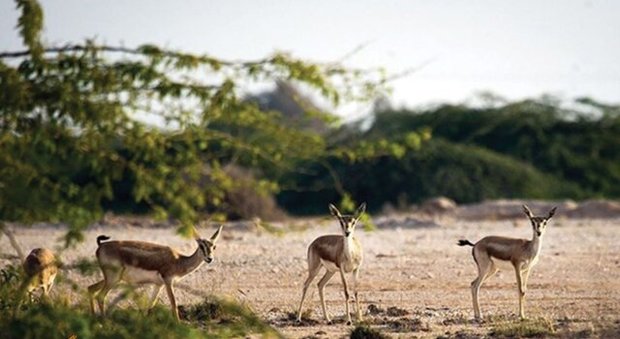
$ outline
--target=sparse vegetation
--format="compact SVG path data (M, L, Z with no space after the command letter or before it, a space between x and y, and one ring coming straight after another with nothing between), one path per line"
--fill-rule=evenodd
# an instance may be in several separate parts
M386 313L388 316L395 317L399 317L404 316L409 314L410 312L404 309L393 306L387 308Z
M205 298L201 303L180 307L183 321L178 323L171 314L167 306L158 305L147 315L142 311L132 308L124 308L116 307L104 318L91 315L85 304L71 304L58 299L53 299L49 302L37 302L23 305L14 316L13 312L16 304L15 295L19 278L14 278L14 271L10 266L1 270L2 282L0 286L0 332L3 338L69 338L73 336L81 338L229 338L256 335L266 338L277 338L282 337L277 331L265 323L248 308L230 300L222 300L211 297Z
M277 331L268 325L255 314L248 307L231 300L223 299L212 297L207 297L197 304L190 305L184 308L181 312L181 318L189 323L202 329L210 336L220 338L237 337L241 337L253 334L259 334L263 337L270 338L277 338L281 336Z
M358 325L351 331L350 338L353 339L388 339L391 337L385 334L384 334L378 330L374 329L367 325Z
M236 229L219 249L226 258L194 273L177 285L183 329L165 329L170 336L181 334L200 338L217 332L218 336L250 337L275 336L265 323L289 337L341 337L351 330L343 316L342 293L335 288L341 283L335 280L326 295L332 309L333 323L328 325L323 319L318 295L315 291L305 309L301 324L295 320L300 294L300 267L294 263L303 261L303 243L309 232L291 232L282 237L264 234L257 236L252 232ZM512 312L515 308L513 272L493 280L493 292L481 301L488 308L482 324L473 320L468 284L475 273L464 267L461 276L425 256L417 257L415 264L402 266L398 258L451 249L457 236L464 230L483 231L478 222L465 222L464 226L426 229L387 230L367 235L373 242L372 252L378 247L387 253L399 253L399 257L377 260L371 255L366 258L374 267L362 273L364 279L360 295L364 312L363 324L387 336L404 337L483 338L493 331L497 336L518 333L529 335L543 332L529 323L522 324ZM530 315L545 315L549 325L556 332L547 335L561 338L616 337L619 330L615 322L617 306L605 291L613 291L614 281L602 279L616 272L603 269L616 267L615 259L600 262L600 266L591 264L600 260L596 255L583 255L593 247L615 244L614 221L595 221L585 227L582 221L566 219L563 228L553 232L562 232L567 242L574 244L576 252L551 257L553 262L541 261L531 289L533 298L526 304L532 308ZM10 319L14 306L14 298L4 293L0 301L0 334L10 326L39 325L23 316L48 317L76 331L86 328L92 333L120 333L124 318L143 323L135 326L148 326L153 319L165 324L170 314L167 296L160 296L160 305L148 316L150 289L129 290L129 297L112 308L108 319L93 318L89 315L85 287L100 277L100 272L95 276L84 276L78 269L91 250L85 246L63 251L66 264L52 293L53 309L40 307L38 297L33 304L25 303L14 321ZM0 269L0 286L12 285L11 292L20 284L19 264L15 259L2 259L1 265L8 261L13 263ZM136 238L147 235L154 240L169 236L171 229L157 228L127 227L127 235ZM25 249L43 239L54 238L64 230L55 228L41 228L37 237L19 238ZM237 253L264 253L275 243L295 245L256 259L254 255L238 260ZM585 265L570 277L564 274L577 258ZM430 280L424 275L402 276L413 268L433 274ZM239 314L229 310L225 304L229 301L236 305L235 300L242 300ZM85 234L90 240L100 233L100 228L92 228ZM239 280L231 284L221 282L230 280L230 274L239 274ZM562 296L578 294L583 300L577 302ZM566 277L574 280L567 285L556 277ZM82 320L63 322L59 319L64 316ZM434 303L428 301L429 293L437 293ZM582 239L582 231L591 231L591 237ZM415 240L415 244L399 241L404 237ZM206 290L218 296L203 298ZM504 222L493 226L504 225L512 232L512 226ZM109 300L126 291L120 290L110 296ZM422 237L431 237L433 242L421 241ZM7 238L1 239L0 247L6 244ZM260 274L244 275L249 270ZM526 231L522 227L514 231L520 233ZM246 313L256 311L254 318ZM263 328L270 334L260 334ZM446 293L456 296L443 298ZM398 301L392 298L401 295ZM222 299L223 294L231 297Z
M514 321L506 321L494 324L489 334L490 335L496 337L516 338L527 337L545 337L553 335L556 333L555 326L551 320L543 318L537 318L533 319L529 319L521 321L520 320Z
M430 325L424 322L418 318L413 318L404 317L391 320L385 321L385 323L390 331L400 333L427 332L431 331Z

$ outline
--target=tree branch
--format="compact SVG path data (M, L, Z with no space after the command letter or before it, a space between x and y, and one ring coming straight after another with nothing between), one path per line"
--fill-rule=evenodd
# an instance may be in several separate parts
M152 46L144 45L137 48L131 48L119 46L99 45L94 45L90 46L86 45L71 45L69 44L61 47L52 47L44 48L42 52L46 54L72 52L79 52L83 51L96 50L105 52L120 53L135 55L149 55L148 49ZM274 58L267 58L251 61L232 61L222 60L205 56L197 57L204 60L202 61L212 61L227 66L254 66L264 64L271 62ZM0 58L17 58L26 57L32 54L32 50L28 50L5 52L0 52ZM164 50L154 47L162 56L173 57L195 57L194 55L166 50Z
M2 233L6 235L11 245L17 253L20 260L22 263L25 259L25 257L24 253L16 239L12 231L10 231L5 223L1 222L0 223L0 229Z

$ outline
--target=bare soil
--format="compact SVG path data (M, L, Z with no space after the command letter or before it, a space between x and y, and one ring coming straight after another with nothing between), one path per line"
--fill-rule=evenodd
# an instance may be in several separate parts
M356 235L364 247L364 262L360 277L359 293L365 322L385 333L395 337L476 337L489 335L497 324L508 321L518 323L516 314L518 305L515 275L511 265L500 265L501 270L481 288L481 305L483 313L489 320L482 323L474 323L469 285L477 274L470 247L456 247L457 240L463 238L474 241L489 234L528 238L532 235L527 218L496 221L458 221L447 217L416 223L414 216L394 216L390 222L377 222L382 227L372 232L357 231ZM328 311L336 321L328 325L323 319L315 281L309 291L305 306L307 319L298 325L294 320L303 282L306 277L306 247L318 235L339 232L335 220L296 220L294 230L278 235L250 226L226 227L217 249L215 262L201 267L178 283L176 293L179 304L197 303L201 295L212 294L232 298L248 306L287 337L332 338L346 336L354 328L344 324L344 296L340 280L336 275L325 288ZM611 337L620 335L620 219L566 219L561 216L554 219L545 236L540 260L531 273L526 300L526 316L548 322L558 336L591 337ZM114 239L136 239L169 245L188 255L195 249L195 242L177 236L171 227L142 227L118 225L114 226L94 226L85 232L85 241L75 248L62 251L61 260L69 266L84 258L93 260L98 235L105 234ZM19 228L14 232L25 251L38 247L59 248L65 228L47 225L39 225L31 228ZM59 281L51 295L75 301L85 300L85 288L101 278L100 272L90 276L82 276L74 270L65 270L64 279ZM14 253L7 238L0 239L0 254ZM204 237L212 235L213 229L200 229ZM16 261L0 258L0 267ZM168 304L165 292L160 298L162 303Z

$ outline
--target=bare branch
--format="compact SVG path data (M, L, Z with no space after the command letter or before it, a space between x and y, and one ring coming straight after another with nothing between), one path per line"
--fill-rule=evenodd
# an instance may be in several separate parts
M363 43L362 43L357 46L352 50L337 60L337 63L341 63L348 59L357 54L370 45L372 41L367 41Z
M13 232L9 229L5 223L0 222L0 229L2 233L6 235L11 245L16 252L21 262L25 261L25 257L24 253L16 239Z
M385 81L386 83L401 79L407 77L416 72L424 68L428 65L432 63L437 59L435 58L431 58L426 60L417 66L411 67L403 71L386 76Z
M119 46L99 45L87 46L89 45L71 45L69 44L61 47L50 47L43 49L43 53L48 54L56 53L77 52L95 50L106 52L130 54L133 55L148 55L147 46L143 46L136 48L131 48ZM251 61L228 61L202 56L203 61L211 61L216 62L222 65L231 66L254 66L269 63L273 58L268 58ZM32 52L29 50L21 50L23 51L5 52L0 52L0 58L18 58L30 56ZM192 56L189 54L160 49L157 50L164 56L171 57L177 57Z

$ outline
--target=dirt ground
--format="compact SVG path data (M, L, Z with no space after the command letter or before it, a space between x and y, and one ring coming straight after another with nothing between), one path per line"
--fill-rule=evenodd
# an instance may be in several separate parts
M360 276L359 292L365 320L373 327L395 337L472 337L489 334L498 322L515 321L518 304L514 270L508 265L500 266L501 270L482 287L481 304L483 315L492 319L480 324L472 321L473 316L469 284L477 274L470 247L457 247L455 242L463 237L473 241L490 234L527 238L532 236L527 218L501 221L459 221L448 218L412 224L413 217L395 216L388 225L371 232L357 231L356 235L364 248L364 260ZM338 232L336 220L296 220L296 226L302 230L290 231L283 235L262 231L251 225L226 227L217 249L215 262L202 267L179 282L176 293L179 304L196 303L202 293L231 297L248 306L287 337L335 338L347 335L354 327L344 325L344 298L340 281L335 275L326 288L327 309L336 322L330 326L323 321L316 284L318 277L309 290L305 306L310 318L299 325L289 317L298 307L303 282L306 277L306 247L318 235ZM526 307L526 316L548 322L560 336L604 336L620 334L620 219L569 219L559 216L553 220L543 240L541 256L529 279ZM68 265L82 258L94 259L97 235L105 234L114 239L136 239L166 244L188 255L196 248L194 242L177 236L172 228L152 228L118 225L114 226L93 226L85 233L85 241L75 248L62 252L62 260ZM61 244L58 240L65 230L60 227L38 225L14 232L25 250L37 247L55 248ZM100 272L87 278L69 270L64 277L77 283L78 289L74 291L69 284L60 282L52 295L70 295L73 300L84 297L84 288L101 278ZM6 237L1 237L0 252L4 254L13 252ZM209 237L214 229L200 229L204 237ZM0 259L0 268L8 263L9 259ZM159 299L164 303L168 302L164 293ZM602 332L612 327L619 332Z

